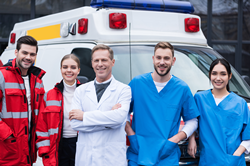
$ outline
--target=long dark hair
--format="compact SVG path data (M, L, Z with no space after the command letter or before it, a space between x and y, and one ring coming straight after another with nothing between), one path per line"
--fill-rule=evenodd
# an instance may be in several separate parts
M231 68L229 63L226 59L220 58L219 58L215 60L211 63L209 73L209 78L211 82L211 74L214 67L216 65L220 63L221 64L226 68L228 74L228 78L230 77L231 73ZM229 91L229 81L228 84L226 86L227 91Z

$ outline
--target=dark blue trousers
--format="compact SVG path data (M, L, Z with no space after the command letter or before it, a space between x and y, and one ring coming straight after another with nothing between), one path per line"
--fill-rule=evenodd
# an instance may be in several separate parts
M63 139L62 141L62 145L60 145L59 156L59 166L75 166L75 159L76 147L77 137L73 137L75 138L61 138Z

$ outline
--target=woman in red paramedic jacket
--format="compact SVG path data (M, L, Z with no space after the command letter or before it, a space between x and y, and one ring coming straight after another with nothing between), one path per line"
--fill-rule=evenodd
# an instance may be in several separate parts
M74 54L70 54L63 57L61 61L61 72L63 79L61 82L56 84L55 87L46 93L44 99L45 109L41 111L41 113L38 118L38 121L36 133L38 138L36 144L38 148L38 152L39 156L43 158L43 162L44 166L75 166L75 156L77 136L77 131L75 131L71 128L69 120L69 113L74 92L77 86L81 85L80 84L79 80L76 79L80 71L80 61Z

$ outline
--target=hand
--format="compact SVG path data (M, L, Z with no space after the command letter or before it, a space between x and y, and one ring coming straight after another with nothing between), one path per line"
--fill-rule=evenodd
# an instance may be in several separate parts
M14 138L13 134L12 134L6 139L9 139Z
M195 155L197 151L197 145L195 140L195 136L193 133L193 135L189 137L189 141L187 151L190 156L194 158L195 158Z
M234 153L233 155L236 156L240 156L245 152L246 148L244 146L240 145Z
M111 110L115 110L116 109L121 108L121 104L118 103L114 105Z
M135 135L135 133L131 127L130 123L127 121L126 123L125 130L128 136L133 135Z
M177 133L177 134L170 138L168 140L175 143L178 143L182 140L186 138L187 138L187 136L185 132L181 131Z
M174 143L178 143L180 141L174 136L168 139L168 140Z
M70 111L69 114L69 118L70 120L74 119L82 121L83 120L83 116L84 112L79 109L74 109Z

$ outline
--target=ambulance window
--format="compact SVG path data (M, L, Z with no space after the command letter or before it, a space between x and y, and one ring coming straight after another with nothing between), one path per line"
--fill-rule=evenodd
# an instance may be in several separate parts
M81 70L80 71L79 76L84 76L88 78L88 81L90 81L94 80L95 76L95 73L92 67L91 60L91 49L87 48L74 48L71 53L77 56L80 60L80 66Z
M128 84L130 81L131 80L130 75L130 67L129 46L110 46L114 52L115 65L114 66L112 70L112 73L116 79L126 84Z
M212 88L212 85L209 80L208 76L210 65L215 58L222 58L219 54L211 49L207 48L196 47L180 46L174 46L175 48L174 56L176 57L176 63L172 66L171 70L171 74L176 76L185 81L189 86L193 94L200 90L206 90ZM154 54L154 45L132 45L131 48L131 67L132 71L131 73L133 78L138 75L154 71L154 65L153 67L152 57ZM240 76L232 66L232 72L233 76L229 83L230 90L243 96L250 97L250 92L248 86L244 82Z
M189 57L191 60L192 58L190 57L197 55L196 61L199 63L197 63L194 61L193 61L199 68L207 77L208 79L208 75L211 62L217 58L222 58L222 56L220 55L215 51L211 49L206 48L192 47L179 47L175 49L182 53L183 53ZM240 95L247 96L245 97L250 97L250 93L248 87L244 82L241 77L231 65L232 73L232 77L229 82L230 91L232 91ZM206 90L204 89L197 89L200 90Z

